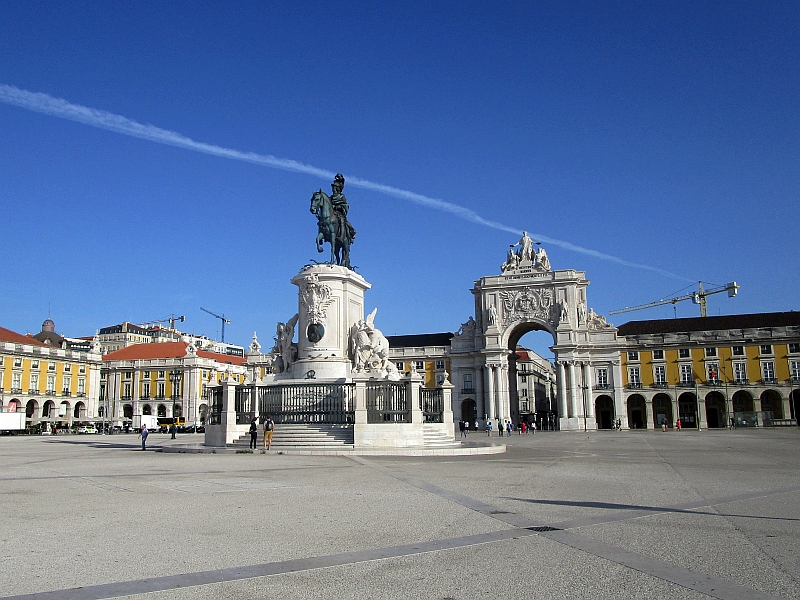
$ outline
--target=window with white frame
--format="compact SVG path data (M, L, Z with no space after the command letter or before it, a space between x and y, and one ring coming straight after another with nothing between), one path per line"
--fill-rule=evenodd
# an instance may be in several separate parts
M444 370L445 368L445 361L443 360L437 360L435 364L436 371L437 370Z
M719 368L718 363L713 363L711 362L706 364L706 368L707 376L708 381L715 382L719 380Z
M693 384L694 380L692 366L691 364L681 364L680 367L680 371L681 383L686 384Z
M419 371L422 370L424 370L424 362L422 361L415 361L415 369Z
M732 354L735 356L744 356L744 347L742 346L733 346L732 349Z
M78 381L78 394L81 395L85 395L85 379L83 378L79 378Z
M717 355L717 348L715 347L707 347L709 348L705 348L705 353L706 357L716 357Z
M165 378L165 371L158 371L158 378Z
M123 394L125 398L130 398L131 396L131 384L129 383L125 383L124 386L124 394Z
M64 367L64 372L71 372L71 365L69 364L65 364Z
M29 391L34 393L38 393L39 389L39 374L30 374L30 384Z
M629 377L629 381L630 385L635 386L641 385L640 372L638 367L629 367L628 370Z
M16 372L12 374L12 393L16 392L17 393L21 392L22 384L22 373Z
M789 353L800 353L800 343L790 343L788 346Z
M654 381L656 385L666 385L667 381L666 380L666 369L665 365L656 365L654 368Z
M402 372L404 369L404 363L402 362L396 362L395 365L398 371Z
M628 353L627 351L628 360L631 361L638 361L639 359L639 355L638 351L629 351Z
M608 370L605 368L597 368L596 371L597 384L599 389L604 389L608 387Z
M79 367L79 373L81 374L85 374L86 372L86 365L81 364Z
M165 383L161 382L160 381L157 385L157 395L160 399L161 398L165 397Z
M46 391L51 394L55 392L56 377L53 375L48 375L47 380L47 386Z
M747 377L746 362L734 362L733 365L734 374L734 378L735 382L743 382L747 381Z
M775 380L775 376L774 361L765 361L761 363L762 375L764 382L772 382Z
M653 350L653 359L656 360L663 360L664 358L664 351L659 349L660 350Z
M690 349L686 348L683 348L679 349L679 358L691 358Z
M143 371L142 376L144 377L142 378L149 379L150 377L150 371ZM205 371L203 373L205 376Z
M523 388L519 390L520 396L521 397L525 397L525 399L528 395L528 390L527 388Z
M773 353L772 350L772 346L770 345L760 345L760 353L763 355L770 355Z
M790 367L790 374L792 381L796 382L800 381L800 361L790 361L789 365Z
M51 372L57 371L56 370L56 363L52 362L51 361L48 365L48 371Z
M16 368L21 368L22 366L22 358L20 357L16 357L14 360L14 365L12 365Z
M443 385L444 381L444 374L437 374L436 377L436 385L439 386Z
M521 374L520 377L521 383L526 383L527 381L527 375L525 374Z
M63 382L63 393L67 394L68 393L70 392L71 386L71 378L69 377L64 377Z
M32 360L31 363L31 369L38 369L40 368L40 364L39 360Z

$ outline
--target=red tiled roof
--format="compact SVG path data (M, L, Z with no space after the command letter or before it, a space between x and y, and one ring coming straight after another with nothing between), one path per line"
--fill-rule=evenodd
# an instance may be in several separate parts
M23 335L2 327L0 327L0 341L31 345L34 346L47 346L47 345L34 339L30 336Z
M103 356L103 361L180 358L185 357L188 343L184 342L165 342L161 343L149 343L135 344L107 354ZM247 361L242 357L232 356L201 350L197 351L199 357L212 359L220 363L226 364L243 365Z

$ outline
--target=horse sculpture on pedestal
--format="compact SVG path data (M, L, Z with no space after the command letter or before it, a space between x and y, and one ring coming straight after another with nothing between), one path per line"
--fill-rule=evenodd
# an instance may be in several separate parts
M355 230L346 218L346 200L340 192L336 194L342 198L345 214L334 208L334 201L320 189L312 194L310 212L316 215L318 220L318 234L316 238L317 252L323 252L323 240L331 244L331 255L330 264L335 264L350 268L350 246L355 236Z

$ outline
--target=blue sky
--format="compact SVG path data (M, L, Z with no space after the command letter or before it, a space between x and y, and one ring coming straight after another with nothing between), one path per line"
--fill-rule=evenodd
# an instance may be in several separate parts
M421 3L151 3L0 3L0 83L122 116L220 147L289 159L457 204L487 219L676 274L676 278L545 243L553 266L587 271L590 304L598 313L671 296L697 279L720 284L736 279L742 287L738 298L710 297L710 315L798 309L798 228L800 169L800 5L794 2L710 3ZM36 331L49 310L61 334L79 336L126 319L136 323L184 313L186 330L218 337L219 322L199 310L200 305L230 317L226 339L246 345L254 330L269 344L276 323L296 313L296 290L288 280L313 258L316 220L308 211L312 191L331 188L328 179L205 154L135 138L0 102L0 202L3 207L0 325L22 332ZM379 307L376 323L387 335L455 330L473 312L472 281L496 273L516 235L390 195L346 185L351 220L358 231L351 261L374 288L367 293L367 308ZM612 322L673 316L672 306L610 318ZM696 316L697 307L688 302L677 305L677 316Z

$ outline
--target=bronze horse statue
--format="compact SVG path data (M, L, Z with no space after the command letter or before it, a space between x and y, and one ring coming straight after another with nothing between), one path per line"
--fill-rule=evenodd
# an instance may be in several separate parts
M335 264L350 268L350 246L355 236L355 231L344 215L333 209L331 198L321 190L314 192L311 199L310 212L316 215L318 220L318 234L316 238L317 252L323 252L323 240L331 244L331 255L330 264Z

